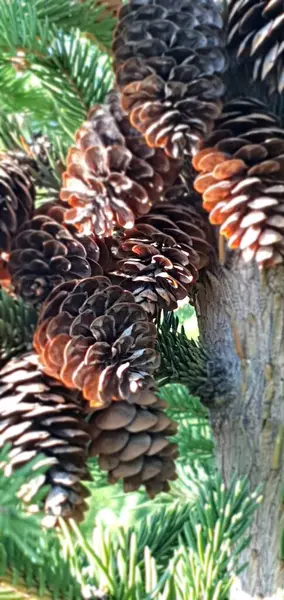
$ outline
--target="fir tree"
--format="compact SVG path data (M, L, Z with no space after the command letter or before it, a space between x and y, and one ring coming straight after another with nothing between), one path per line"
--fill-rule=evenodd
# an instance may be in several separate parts
M283 455L284 426L282 388L283 336L283 200L284 196L283 61L283 2L261 2L200 0L126 0L0 0L0 531L0 599L201 600L283 599L284 590Z

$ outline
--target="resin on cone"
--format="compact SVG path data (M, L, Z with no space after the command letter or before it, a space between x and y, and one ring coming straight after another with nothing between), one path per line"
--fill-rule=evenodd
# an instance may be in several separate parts
M210 223L221 226L220 233L227 238L229 247L233 249L239 248L245 261L255 259L261 268L283 263L284 259L284 132L275 116L268 111L267 107L257 100L249 98L241 98L225 105L223 114L217 122L213 133L207 141L205 147L193 158L193 166L201 173L195 180L195 189L203 195L203 206L210 214Z
M78 281L71 281L59 286L51 293L42 309L34 339L34 344L46 373L60 380L69 388L82 390L85 399L95 408L102 407L119 400L131 400L132 396L150 385L153 381L153 375L159 364L159 357L155 349L156 329L148 320L147 314L142 307L136 304L133 295L118 286L112 286L108 278L99 276Z

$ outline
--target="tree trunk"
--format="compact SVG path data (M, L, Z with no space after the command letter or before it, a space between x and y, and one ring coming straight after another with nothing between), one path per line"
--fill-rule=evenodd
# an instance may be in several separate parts
M252 489L262 483L263 501L257 513L251 532L251 543L242 557L249 567L244 571L232 592L232 599L237 600L267 598L284 599L284 569L280 559L280 536L284 521L281 506L281 491L284 481L284 268L280 267L259 273L256 266L252 263L247 265L234 253L226 267L216 267L215 273L209 273L200 284L197 296L197 309L202 343L208 348L212 359L208 370L221 373L213 395L210 415L215 439L217 460L225 482L229 480L233 473L249 477Z

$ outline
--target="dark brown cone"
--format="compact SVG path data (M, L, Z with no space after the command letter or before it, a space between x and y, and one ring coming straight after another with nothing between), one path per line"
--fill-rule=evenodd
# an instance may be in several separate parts
M284 9L283 0L263 0L259 2L250 0L230 0L227 7L228 13L228 48L233 51L239 60L242 59L252 66L254 80L261 80L267 83L271 92L277 91L281 94L284 90L284 65L283 42L284 16Z
M31 179L27 171L21 168L17 162L5 155L0 154L0 257L7 259L11 248L12 242L21 225L31 218L34 206L35 190Z
M90 449L90 456L98 456L99 465L102 470L109 471L109 483L114 483L122 478L125 492L134 492L143 484L150 498L154 497L160 492L169 490L169 481L176 478L174 461L177 455L177 446L169 442L166 436L173 435L176 431L176 424L169 419L163 411L164 402L158 398L150 391L146 390L135 399L133 403L124 402L114 403L104 410L95 412L92 418L90 430L93 439Z
M90 439L81 411L82 402L77 392L67 390L56 381L44 375L33 352L10 361L0 372L0 449L8 442L11 446L6 472L7 477L15 469L25 464L39 455L44 456L40 464L48 466L46 473L38 478L34 484L33 493L46 484L50 486L45 499L45 512L54 520L59 517L82 519L86 506L87 491L81 482L89 478L86 466L87 450Z
M124 233L118 232L117 239L113 241L112 251L118 260L115 271L111 274L119 278L122 287L132 292L136 301L153 317L157 316L160 309L171 311L177 308L178 302L190 294L198 275L198 269L202 268L207 263L210 246L206 241L204 232L200 227L200 217L196 212L195 208L178 204L162 204L151 210L149 214L138 219L134 228Z
M134 394L152 384L153 373L159 364L159 358L155 350L156 330L154 325L148 322L147 314L142 307L137 305L132 294L117 286L112 286L108 278L100 276L77 281L71 281L59 286L51 293L43 307L34 339L34 345L47 374L61 380L67 387L81 390L92 407L101 408L116 400L130 400Z
M62 222L64 212L61 206L51 204L43 207L42 212L38 211L31 221L26 222L13 242L8 268L16 291L25 300L34 305L40 305L54 288L65 281L99 275L103 272L100 264L105 267L105 262L108 258L108 252L105 244L101 241L97 243L94 237L79 237L73 227L66 228Z
M220 113L224 87L219 75L225 68L224 44L222 38L222 20L219 8L213 1L205 0L198 2L194 0L131 0L121 9L113 46L117 84L122 96L122 105L130 117L131 124L143 134L149 147L163 147L167 154L175 159L183 157L184 152L190 153L210 131L214 120Z
M107 106L96 106L89 112L88 119L77 132L75 139L76 145L70 148L67 158L67 170L63 176L63 186L61 192L61 201L67 201L70 207L65 216L66 222L75 225L78 230L88 235L92 232L101 237L111 236L115 224L128 229L134 225L135 216L148 212L152 204L159 201L164 188L164 176L167 183L171 183L176 176L181 164L177 161L170 161L161 151L148 148L140 134L133 129L120 108L117 93L113 92L109 95Z
M128 116L121 106L121 99L120 94L114 90L107 95L107 103L110 111L125 141L125 145L131 152L133 156L133 163L132 167L133 171L135 166L139 167L137 170L143 182L143 187L145 187L150 198L152 205L163 200L165 190L175 182L181 170L183 163L183 159L174 159L167 156L162 148L154 148L149 146L136 128L131 125ZM143 172L141 168L144 161L148 166L148 176L142 179Z
M220 233L228 239L230 248L239 248L245 261L255 258L260 268L282 263L284 259L284 130L280 127L276 117L259 101L248 98L230 102L225 106L223 114L217 122L215 130L208 140L205 147L193 158L193 166L201 173L195 181L195 189L203 195L203 206L210 214L211 224L221 225Z

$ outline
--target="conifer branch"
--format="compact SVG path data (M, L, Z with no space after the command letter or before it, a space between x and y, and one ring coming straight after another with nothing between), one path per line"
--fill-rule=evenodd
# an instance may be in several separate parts
M19 106L26 106L31 116L36 115L46 122L50 129L54 128L54 121L58 121L63 135L70 141L75 131L84 119L91 105L102 101L112 82L110 62L106 53L100 49L99 32L104 29L105 23L99 25L98 32L93 26L93 14L97 14L101 7L94 9L94 3L89 0L83 5L66 0L61 8L52 1L38 2L11 0L8 5L4 0L0 0L0 49L1 53L0 66L0 78L2 97L0 105L12 112L19 112ZM98 41L97 47L90 39L95 34ZM33 89L33 105L30 104L30 89ZM66 24L64 17L68 8L69 17ZM87 32L86 36L82 37L82 31ZM62 27L61 18L66 25ZM56 5L59 12L55 14Z
M184 328L179 326L179 319L173 314L167 314L159 326L157 347L161 357L161 363L159 372L157 374L157 379L160 385L164 385L167 383L181 383L187 386L191 394L200 398L202 403L208 406L221 403L226 393L230 393L231 387L231 379L232 375L230 362L228 360L227 371L224 369L224 365L220 362L218 354L210 352L198 342L187 338Z
M160 386L169 383L181 383L187 386L190 392L195 396L200 396L204 396L204 390L209 384L206 363L210 359L205 349L193 340L189 340L186 335L183 327L179 331L179 320L173 313L165 316L158 330L158 347L161 357L161 365L157 376ZM211 389L206 392L209 399L210 397Z
M52 600L52 595L46 594L39 596L36 594L36 590L28 590L23 582L17 584L13 583L13 572L8 575L2 576L0 583L0 600Z
M32 339L37 319L36 313L33 307L24 303L20 298L16 298L9 296L0 286L0 363L7 360L14 355L24 350L29 350L32 346Z

